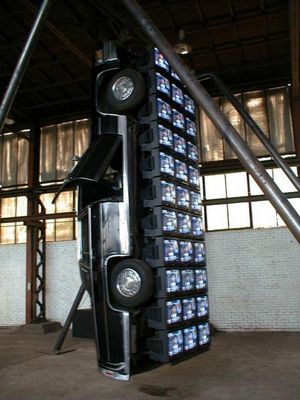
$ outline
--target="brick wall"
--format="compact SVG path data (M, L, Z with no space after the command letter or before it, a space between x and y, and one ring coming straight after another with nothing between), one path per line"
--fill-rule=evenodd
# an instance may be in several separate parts
M255 330L300 331L300 246L285 227L270 229L244 230L217 232L208 232L206 236L207 244L211 321L217 328L230 331Z
M26 246L22 244L10 245L0 246L0 326L11 325L19 325L25 323L25 296L26 274Z
M47 246L47 280L46 285L47 291L46 314L48 319L58 321L63 324L72 305L81 283L79 273L79 268L77 258L77 246L76 241L66 241L64 242L59 242L49 243ZM83 300L79 308L90 307L90 302L89 297L87 293L85 293Z
M207 243L211 320L218 329L231 331L248 330L273 330L300 331L300 247L293 238L286 228L255 230L242 230L218 232L208 232L206 236ZM79 273L76 255L76 241L50 243L47 246L47 318L64 322L80 285ZM25 320L25 245L11 245L9 246L0 246L0 325L8 325L23 324ZM90 303L87 295L81 307L88 307Z

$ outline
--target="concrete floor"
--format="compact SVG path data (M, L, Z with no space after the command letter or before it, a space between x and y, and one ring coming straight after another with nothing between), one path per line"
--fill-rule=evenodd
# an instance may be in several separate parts
M135 376L128 382L118 382L104 377L97 372L94 345L93 341L68 337L65 348L73 348L77 350L57 356L50 354L57 334L35 335L21 332L17 329L0 329L0 400L54 400L58 399L83 400L119 400L131 400L163 398L168 399L227 400L300 400L300 333L217 333L213 339L213 345L210 351L175 366L166 365L153 371Z

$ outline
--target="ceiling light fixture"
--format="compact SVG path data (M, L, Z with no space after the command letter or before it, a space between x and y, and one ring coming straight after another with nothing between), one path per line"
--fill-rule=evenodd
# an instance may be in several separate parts
M179 33L178 43L174 45L174 49L177 54L185 55L186 54L190 53L192 50L192 46L188 43L186 41L185 36L185 32L182 28L181 30L180 28Z

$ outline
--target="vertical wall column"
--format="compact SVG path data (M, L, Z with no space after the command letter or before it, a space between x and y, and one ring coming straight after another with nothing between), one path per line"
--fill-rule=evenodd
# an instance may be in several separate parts
M27 222L26 263L26 324L45 320L45 223L38 220L39 208L39 199L33 189L38 185L39 177L39 157L40 135L40 127L36 126L31 131L30 138L29 151L28 186L29 190L27 215L31 217L37 217L35 221Z

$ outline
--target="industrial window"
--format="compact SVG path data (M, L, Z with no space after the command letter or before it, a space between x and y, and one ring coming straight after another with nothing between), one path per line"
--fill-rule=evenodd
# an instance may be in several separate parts
M64 179L73 166L72 156L81 156L87 148L88 146L90 131L90 120L86 119L72 121L58 124L46 126L41 129L40 156L40 183L58 182Z
M281 87L264 90L236 94L237 98L276 148L278 152L282 154L293 153L294 149L293 134L289 101L288 87ZM225 141L204 112L200 110L201 161L204 162L219 161L237 158L235 154ZM243 119L231 104L224 98L214 98L221 109L241 136L247 143L257 156L266 156L266 150L249 127L245 124Z
M76 237L76 229L75 216L66 218L59 218L59 213L71 213L75 211L76 205L76 191L65 191L67 192L62 192L56 200L54 204L52 203L55 193L46 193L41 195L40 199L44 205L46 214L56 214L57 218L51 219L46 219L46 241L55 241L74 240Z
M7 223L0 223L0 244L26 243L26 226L21 222L11 222ZM1 212L1 218L11 218L23 216L27 216L27 198L23 196L18 197L0 198Z
M40 183L48 186L41 185L41 190L49 191L49 185L62 181L73 166L72 155L81 156L89 145L90 121L86 119L73 121L44 127L41 130L40 159ZM28 185L28 167L29 143L24 136L26 131L18 133L6 133L0 136L0 151L1 183L3 188L13 188ZM60 194L55 204L51 204L55 193L45 193L40 195L40 199L44 204L47 214L53 214L53 219L46 220L46 241L74 240L76 236L76 227L74 214L76 201L76 191L68 191ZM26 226L21 222L17 222L0 223L0 244L26 243ZM17 197L0 198L1 218L13 218L27 215L27 199L24 195ZM67 216L62 218L62 214Z
M28 165L29 145L29 141L25 138L21 136L21 134L25 135L27 131L23 131L18 133L5 133L0 136L0 155L1 181L0 183L2 188L9 188L28 185Z
M245 172L233 172L229 173L202 176L204 211L206 230L210 231L215 230L250 228L264 228L281 226L285 225L270 202L265 199L261 190L251 176ZM287 197L298 213L300 213L300 200L297 191L281 169L275 168L271 169L266 169L282 192L286 193ZM292 167L293 171L297 174L297 167Z

